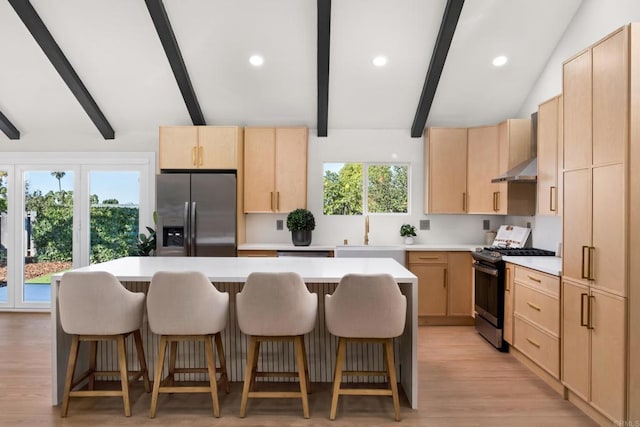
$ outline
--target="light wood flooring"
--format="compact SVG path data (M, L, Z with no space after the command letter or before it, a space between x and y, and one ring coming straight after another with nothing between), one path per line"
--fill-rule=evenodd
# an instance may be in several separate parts
M385 426L588 426L595 425L588 417L562 398L510 355L497 352L478 335L472 327L420 327L419 335L419 410L410 409L406 400L401 400L401 425L393 421L392 399L385 397L341 397L336 422L328 420L332 389L328 384L312 384L312 393L309 397L311 419L303 420L300 400L253 400L249 402L247 417L242 419L238 417L241 394L241 383L233 383L230 395L220 394L221 418L213 418L209 395L164 395L160 397L156 419L148 419L150 395L144 393L141 385L132 388L132 417L124 418L121 398L94 398L72 399L68 418L60 419L60 408L51 406L51 330L49 314L17 313L0 313L0 426L86 426L90 425L221 426Z

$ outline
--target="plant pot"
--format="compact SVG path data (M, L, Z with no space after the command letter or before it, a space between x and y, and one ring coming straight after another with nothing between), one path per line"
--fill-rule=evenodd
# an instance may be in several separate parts
M405 244L410 245L414 243L414 241L413 237L409 236L407 237L405 237Z
M296 231L292 231L292 241L295 246L309 246L311 242L312 238L312 230L298 230Z

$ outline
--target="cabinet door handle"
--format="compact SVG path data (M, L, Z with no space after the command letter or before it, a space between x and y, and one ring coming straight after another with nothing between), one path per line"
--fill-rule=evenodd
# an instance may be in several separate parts
M591 280L596 280L593 270L594 270L594 265L595 247L590 246L589 248L588 246L588 279Z
M448 272L446 268L444 270L444 280L443 287L445 287L445 289L448 285Z
M203 165L204 147L200 146L198 149L199 165L201 166Z
M510 282L511 268L507 267L505 270L506 274L505 289L506 292L510 292Z
M196 146L193 146L192 149L192 165L195 166L196 166Z
M549 207L550 211L554 212L557 211L557 198L556 200L557 194L557 189L555 186L551 186L550 189ZM554 194L555 192L556 196L554 198ZM555 202L555 208L554 205L554 200Z
M533 276L529 275L528 274L528 278L533 281L539 283L541 283L541 279L539 279Z
M529 338L527 338L527 341L531 344L537 348L540 348L540 344L534 341Z
M533 309L537 311L541 311L541 308L538 306L530 302L527 302L527 305Z
M280 210L279 199L280 201L279 192L276 192L276 210L278 211Z
M462 195L462 208L463 212L466 212L467 210L467 201L466 192L463 192Z
M420 256L419 259L428 260L435 260L439 258L436 256Z
M589 298L587 293L581 293L580 322L580 326L584 326L588 328L589 324L585 322L585 314L584 305L585 297Z
M594 295L590 295L588 300L587 311L587 328L590 329L594 329L593 322L593 316L592 301L595 305L595 297Z
M585 258L585 251L589 251L589 246L583 245L582 248L581 273L581 278L584 279L589 279L589 271L586 272L588 273L585 273L585 265L586 265L585 261L588 257L589 256L588 254Z
M271 201L270 205L272 212L274 209L274 192L270 192L270 201Z

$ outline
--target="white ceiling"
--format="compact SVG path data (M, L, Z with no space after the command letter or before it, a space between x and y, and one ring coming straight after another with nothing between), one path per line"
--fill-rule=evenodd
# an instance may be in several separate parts
M303 125L316 129L316 57L316 0L163 0L207 125ZM333 0L332 7L328 129L410 129L419 100L446 0ZM148 131L162 124L192 124L144 1L140 0L30 0L116 133ZM435 97L427 125L444 126L494 123L516 115L582 0L466 0ZM0 5L0 109L22 133L94 135L98 132L8 2L2 1ZM501 53L510 57L507 66L498 69L491 65L492 58ZM265 62L261 69L250 66L247 58L256 52L264 56ZM372 67L371 59L379 53L389 57L385 68Z

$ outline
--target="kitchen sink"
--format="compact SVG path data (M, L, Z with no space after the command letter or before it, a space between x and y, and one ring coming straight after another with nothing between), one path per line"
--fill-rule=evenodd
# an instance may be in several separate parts
M405 250L403 246L387 245L339 245L335 247L334 256L337 258L392 258L405 267Z

